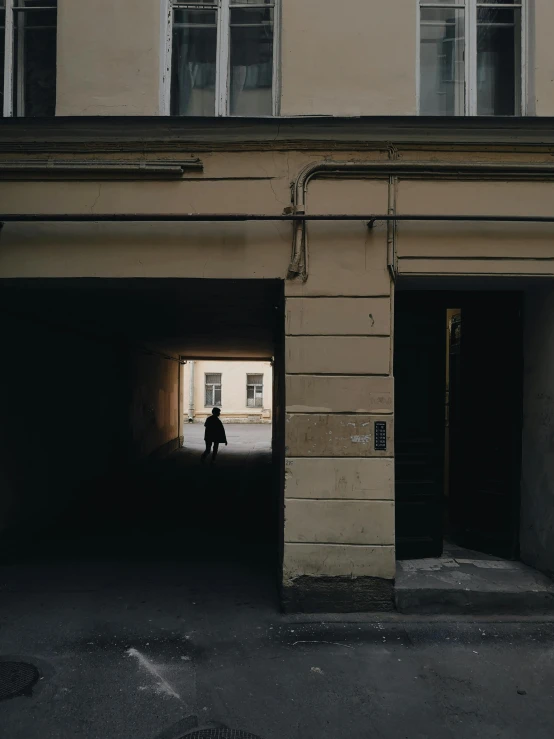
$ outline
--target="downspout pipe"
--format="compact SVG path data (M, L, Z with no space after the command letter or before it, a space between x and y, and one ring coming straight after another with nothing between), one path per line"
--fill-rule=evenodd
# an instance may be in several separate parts
M306 215L307 188L311 180L317 177L360 177L371 179L398 177L424 179L428 178L463 179L481 178L488 179L504 178L517 180L538 179L549 179L554 177L554 165L542 163L512 163L508 162L496 163L469 162L449 163L440 162L387 160L379 161L343 161L326 160L311 163L301 170L291 185L292 208L285 210L301 217ZM306 220L294 221L291 261L288 272L289 279L300 276L305 280L307 276L306 262L307 258L307 235ZM389 218L394 220L394 215L389 211Z
M192 360L188 362L190 370L189 379L189 396L188 419L189 424L194 422L194 413L195 409L194 404L195 380L195 362L196 361Z

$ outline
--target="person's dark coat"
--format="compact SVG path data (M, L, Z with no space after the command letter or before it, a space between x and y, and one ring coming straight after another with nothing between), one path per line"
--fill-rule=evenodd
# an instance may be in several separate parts
M223 443L227 443L225 430L222 422L217 416L211 415L206 419L204 440L207 442Z

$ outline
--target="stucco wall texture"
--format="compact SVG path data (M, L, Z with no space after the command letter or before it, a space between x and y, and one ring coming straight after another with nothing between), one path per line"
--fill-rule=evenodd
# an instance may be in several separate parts
M352 0L339 6L329 0L281 0L280 24L281 38L277 46L280 96L277 107L281 115L406 116L417 114L418 6L416 0L399 0L370 3L365 0ZM94 0L58 0L58 69L57 116L158 115L164 113L164 88L168 86L166 43L168 0ZM525 71L529 114L544 116L554 115L554 62L550 34L554 18L554 7L550 0L530 1Z
M162 54L161 17L161 3L150 0L96 0L92 3L82 0L58 0L57 99L56 114L62 116L81 115L85 116L156 115L160 113L160 95Z
M399 225L394 241L396 254L391 266L387 224L377 222L371 229L359 221L309 224L309 275L307 281L286 279L285 336L284 354L286 381L284 584L300 576L376 577L390 580L395 576L394 495L393 479L394 439L392 333L394 287L389 267L395 266L400 277L437 275L457 277L525 274L530 277L553 277L554 243L552 226L507 227L500 224ZM292 228L287 223L181 224L8 224L3 228L0 256L0 277L76 277L285 278L291 254ZM7 211L24 212L31 205L40 212L250 212L279 214L290 202L290 180L307 163L338 155L330 151L265 151L203 153L204 181L148 182L0 182L0 197ZM396 183L398 211L459 213L488 212L549 215L553 186L548 182L508 181L400 180ZM391 185L388 180L313 180L308 189L308 212L333 213L387 212ZM374 450L374 421L386 423L387 449ZM383 154L355 151L340 153L340 159L371 159ZM407 151L403 155L409 160L423 154ZM458 155L441 152L444 161ZM509 154L487 156L508 159ZM548 155L528 155L538 160Z
M307 257L308 279L287 279L292 237L290 222L5 224L1 233L0 278L114 278L281 279L285 285L284 376L284 405L274 408L280 422L284 410L285 491L283 580L286 587L306 578L378 578L389 582L395 577L393 324L395 281L437 278L468 281L483 277L520 277L537 282L554 278L554 228L553 224L401 223L394 229L378 219L370 229L365 221L309 223ZM491 127L480 142L463 134L441 145L402 133L403 144L372 138L369 124L362 140L348 138L350 128L336 142L312 138L296 142L268 138L219 138L216 146L204 136L188 139L185 125L180 144L129 146L126 154L86 134L77 143L37 144L30 157L156 160L200 156L204 169L173 180L65 178L0 180L0 201L5 212L49 214L170 213L245 213L279 215L291 204L291 182L306 165L324 160L525 163L551 163L551 148L537 139L526 148L516 137L498 147ZM280 0L277 108L281 116L413 116L417 114L418 13L416 0L352 0L339 6L329 0ZM164 0L58 0L57 116L161 116L167 109L168 65L166 42L169 4ZM429 176L316 179L308 187L307 212L329 214L462 214L551 215L554 186L551 174L540 177ZM526 353L522 553L526 562L554 571L554 542L547 526L553 515L549 405L551 368L552 294L532 296L528 287ZM145 455L176 440L186 403L186 380L179 389L178 366L145 356L136 365L131 411L137 455ZM529 115L554 116L554 53L551 39L554 15L552 0L530 0L524 64ZM375 449L375 422L385 423L386 449ZM25 147L6 148L8 157L25 158Z

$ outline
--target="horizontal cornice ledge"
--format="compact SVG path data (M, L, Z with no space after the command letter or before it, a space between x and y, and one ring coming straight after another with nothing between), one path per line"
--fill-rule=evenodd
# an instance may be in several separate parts
M554 149L554 118L508 118L338 117L267 118L79 117L60 117L48 119L4 119L0 121L0 152L13 153L65 152L81 154L107 152L181 152L185 151L285 149L385 149L389 147L452 148L500 148L517 151L533 148Z

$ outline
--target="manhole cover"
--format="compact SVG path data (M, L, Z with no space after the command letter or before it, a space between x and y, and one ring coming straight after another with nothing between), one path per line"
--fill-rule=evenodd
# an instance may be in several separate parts
M38 671L34 665L28 663L20 662L0 661L0 700L23 694L29 691L38 680L39 676Z
M187 739L259 739L261 738L246 731L224 728L208 728L204 729L199 729L185 735Z

